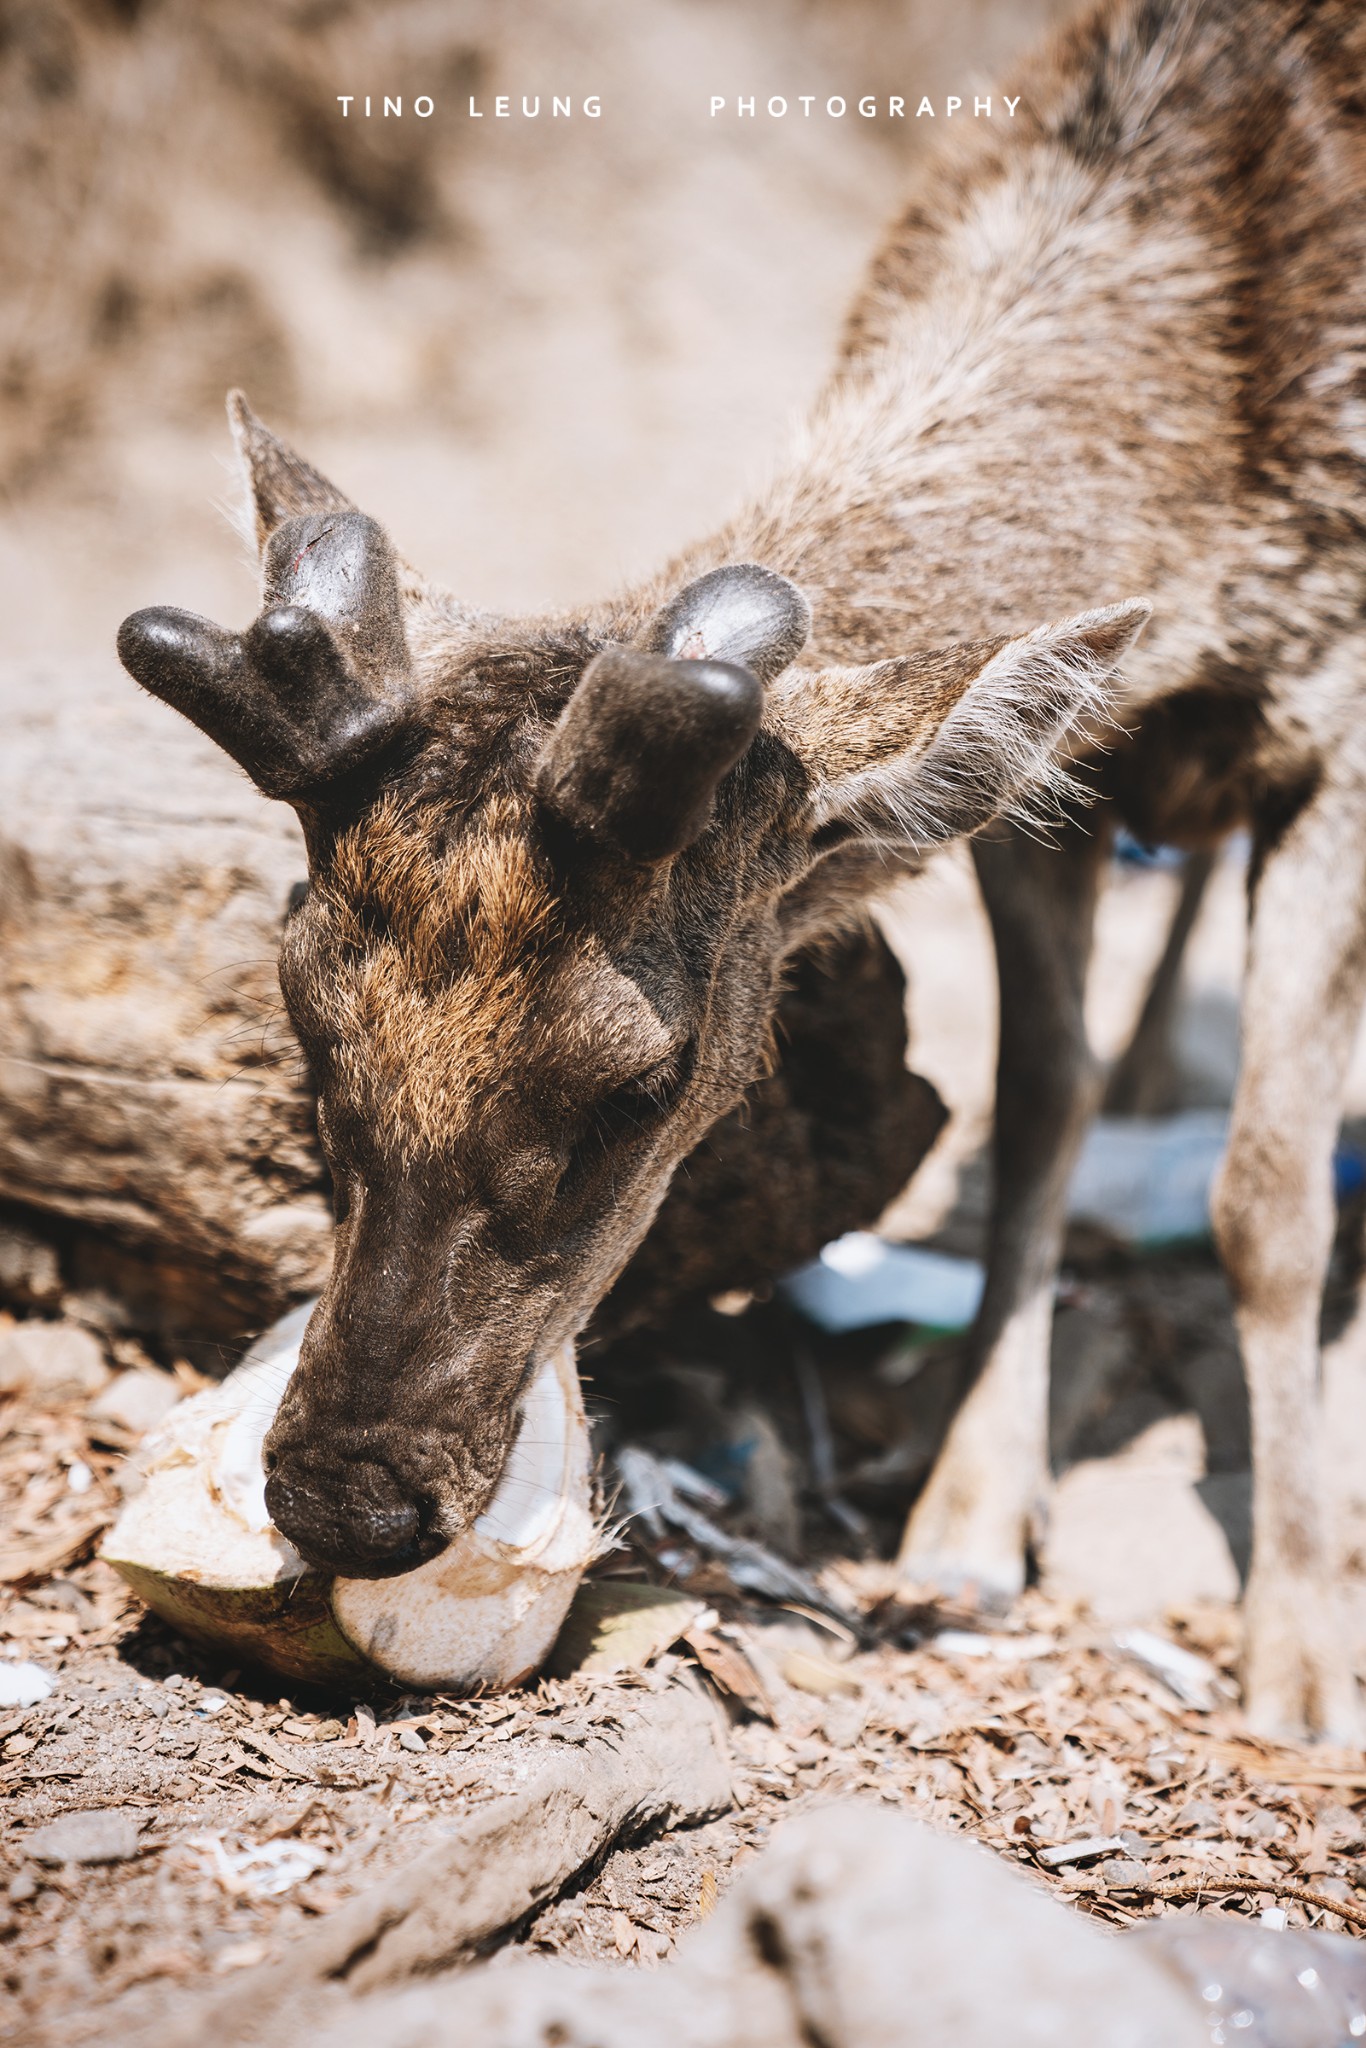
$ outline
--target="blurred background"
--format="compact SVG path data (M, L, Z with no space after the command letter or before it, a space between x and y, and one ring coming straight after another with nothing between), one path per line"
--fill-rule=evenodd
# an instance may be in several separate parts
M597 595L718 520L757 475L824 370L850 293L932 123L857 118L858 96L983 91L1061 8L1055 0L389 0L11 0L0 12L0 468L4 615L12 652L107 654L119 616L155 599L238 619L253 593L217 507L231 494L222 395L232 383L379 518L426 571L493 607L539 607ZM711 95L844 94L845 119L710 121ZM470 121L464 109L500 94L542 96L542 118ZM374 96L376 118L340 118L340 93ZM546 118L552 93L573 97L571 119ZM403 97L404 118L378 119L383 94ZM437 102L430 120L408 111L422 92ZM580 112L588 93L602 96L600 120Z

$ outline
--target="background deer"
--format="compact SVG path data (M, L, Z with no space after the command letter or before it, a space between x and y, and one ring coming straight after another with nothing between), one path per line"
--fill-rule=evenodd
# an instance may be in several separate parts
M1316 1316L1332 1221L1329 1169L1344 1063L1363 992L1366 828L1358 722L1362 665L1363 139L1357 105L1366 29L1347 0L1305 11L1286 0L1127 0L1085 21L1020 82L1021 115L944 159L893 229L851 318L841 363L788 464L754 507L643 590L569 618L525 623L488 619L423 584L335 489L236 408L264 558L265 610L241 636L168 610L137 614L120 634L124 662L301 813L313 879L282 943L281 987L319 1081L321 1132L338 1188L337 1262L269 1447L271 1511L304 1554L350 1572L401 1569L464 1526L496 1483L529 1361L581 1328L645 1234L677 1165L764 1070L778 994L791 963L937 843L986 827L1072 754L1140 836L1206 844L1245 820L1256 838L1245 1057L1216 1219L1249 1367L1257 1476L1247 1658L1248 1708L1259 1726L1356 1734L1356 1691L1334 1616L1316 1453ZM1067 1174L1096 1087L1080 1014L1092 905L1108 839L1101 810L1045 847L1009 823L975 846L998 949L1002 1000L996 1213L976 1379L902 1551L908 1577L1006 1598L1022 1583L1027 1526L1045 1487L1048 1328ZM1145 602L1087 609L1116 591L1153 592L1156 623L1132 658L1102 750L1103 682L1148 615Z

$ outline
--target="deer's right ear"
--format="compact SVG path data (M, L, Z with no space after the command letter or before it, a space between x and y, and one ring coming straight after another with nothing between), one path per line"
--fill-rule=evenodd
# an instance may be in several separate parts
M1007 639L961 645L855 668L793 673L770 696L767 723L805 767L813 841L818 850L857 837L924 849L973 832L999 814L1020 810L1037 815L1067 779L1060 751L1071 731L1107 714L1107 680L1152 612L1148 601L1136 598Z
M240 389L228 394L227 407L234 442L241 462L252 505L257 546L263 552L272 534L288 519L305 514L344 513L355 509L340 491L285 444L254 415Z

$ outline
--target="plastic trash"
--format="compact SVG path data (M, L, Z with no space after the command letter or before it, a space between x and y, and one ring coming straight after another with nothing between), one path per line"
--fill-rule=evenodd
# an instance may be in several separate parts
M1140 1945L1193 1990L1204 2012L1212 2048L1337 2048L1366 2039L1366 1945L1358 1939L1318 1931L1275 1929L1212 1912L1145 1922L1120 1938Z
M884 1323L907 1322L950 1333L970 1326L981 1300L985 1276L980 1262L907 1245L891 1243L870 1232L851 1232L827 1245L816 1259L781 1282L778 1292L817 1326L833 1334Z
M984 1634L963 1630L942 1630L930 1638L926 1646L943 1655L971 1659L993 1659L1005 1662L1015 1662L1047 1656L1057 1650L1058 1645L1051 1637L1038 1633L1013 1635L1001 1634Z
M1071 1182L1068 1207L1071 1218L1098 1225L1123 1242L1139 1246L1153 1246L1202 1239L1208 1234L1210 1189L1227 1141L1227 1115L1221 1110L1189 1110L1165 1118L1096 1119L1086 1137Z
M1122 1243L1142 1249L1205 1240L1210 1232L1210 1191L1227 1143L1228 1117L1224 1109L1191 1109L1161 1118L1099 1118L1090 1126L1074 1171L1068 1198L1069 1218L1097 1226ZM822 1330L835 1335L884 1323L914 1324L932 1333L955 1334L971 1325L983 1296L983 1264L861 1231L848 1233L824 1247L818 1258L781 1280L777 1294ZM1334 1154L1335 1198L1343 1202L1366 1188L1366 1157L1345 1145Z
M279 1897L326 1865L327 1854L302 1842L277 1840L258 1845L250 1845L235 1851L226 1849L221 1835L206 1832L187 1838L187 1845L205 1855L222 1888L232 1896Z
M1087 1133L1071 1182L1067 1211L1072 1219L1098 1225L1123 1242L1142 1248L1200 1240L1209 1236L1211 1186L1227 1145L1228 1114L1222 1109L1190 1109L1163 1118L1098 1118ZM1335 1198L1342 1203L1366 1186L1366 1160L1351 1146L1340 1146L1334 1156Z
M1208 1659L1172 1643L1151 1631L1139 1627L1118 1631L1113 1638L1116 1648L1133 1659L1151 1675L1156 1677L1187 1706L1202 1712L1212 1711L1224 1689L1218 1671Z

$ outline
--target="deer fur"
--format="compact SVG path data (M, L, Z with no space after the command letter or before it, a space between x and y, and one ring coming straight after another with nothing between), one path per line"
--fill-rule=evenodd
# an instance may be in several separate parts
M1316 1456L1315 1319L1332 1218L1328 1166L1347 1050L1366 979L1362 495L1365 23L1351 0L1111 0L1053 43L1016 84L1022 107L1009 133L977 127L922 178L851 314L839 365L790 457L751 507L644 587L567 619L494 621L428 586L372 541L356 576L387 623L398 591L404 647L347 597L360 514L238 408L267 566L267 612L244 637L161 613L127 622L122 650L135 675L201 721L304 818L313 886L283 939L282 989L320 1080L321 1128L340 1192L336 1266L269 1445L272 1511L305 1556L375 1573L412 1562L475 1515L497 1480L530 1360L582 1327L647 1231L677 1165L765 1070L776 1003L792 962L939 843L971 833L997 944L1002 1000L996 1211L976 1380L907 1534L905 1573L1006 1598L1022 1583L1027 1529L1045 1485L1048 1330L1067 1176L1097 1085L1080 1015L1091 918L1112 806L1142 836L1204 846L1244 821L1256 838L1244 1069L1217 1212L1250 1374L1257 1467L1256 1542L1247 1618L1248 1705L1260 1726L1354 1733L1357 1700L1335 1615ZM299 687L277 717L282 645L329 691L344 739L331 783ZM1111 803L1076 823L1074 772ZM308 623L309 589L335 626L335 658Z
M870 883L913 855L903 821L914 813L927 840L949 837L997 813L1030 780L1055 781L1060 737L1101 701L1101 683L1148 616L1139 600L1019 634L851 666L795 666L811 620L803 593L773 568L724 559L575 618L519 624L473 614L396 565L383 535L233 401L263 542L265 610L242 634L163 608L124 621L119 648L133 675L205 727L269 791L293 801L304 825L311 884L282 935L280 986L318 1086L320 1136L333 1172L338 1221L333 1269L266 1448L268 1504L302 1554L332 1569L383 1574L432 1554L481 1511L503 1469L528 1373L546 1352L582 1330L644 1238L676 1168L775 1064L774 1015L802 953L862 918Z

